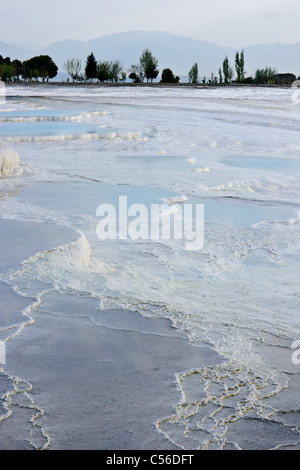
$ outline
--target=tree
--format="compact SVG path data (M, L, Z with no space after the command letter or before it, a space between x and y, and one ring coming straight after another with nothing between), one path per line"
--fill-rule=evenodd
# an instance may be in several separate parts
M11 60L10 57L3 58L1 54L0 57L0 64L4 64L9 65L11 64Z
M110 62L106 61L101 61L103 62L98 62L97 67L97 77L100 82L104 82L108 80L112 80L111 67L111 66Z
M23 63L23 68L22 73L24 78L28 78L31 80L33 76L38 82L38 77L42 78L43 83L47 78L47 81L52 78L53 78L57 75L58 67L53 61L51 57L47 55L41 55L39 56L35 56L28 60Z
M140 64L136 65L134 64L129 68L128 72L129 74L129 78L133 80L135 83L142 82L144 82L143 81L145 77L143 70Z
M31 81L32 77L33 76L32 71L29 66L29 61L23 61L23 66L22 77L24 81L28 80Z
M40 58L40 75L43 81L43 83L46 78L48 82L48 80L55 77L57 75L58 69L57 65L54 62L50 56L46 55L41 55Z
M39 71L36 67L35 69L33 69L32 73L33 77L36 81L37 83L38 81L39 75Z
M0 64L0 79L5 82L8 81L10 81L13 75L13 70L12 66L7 64L8 63L2 62L4 63Z
M219 83L222 84L223 83L223 79L221 67L219 69Z
M123 70L123 66L121 62L117 60L113 61L115 62L111 62L110 67L111 74L112 78L112 80L116 83L118 82L120 78L120 74L121 74Z
M245 77L245 64L244 55L244 51L242 51L240 55L240 69L241 77L241 81L243 81Z
M141 55L139 60L141 68L143 71L144 76L147 78L147 82L151 79L151 82L158 76L159 72L158 68L157 70L158 64L158 60L154 57L149 49L144 49Z
M11 59L8 57L4 59L1 54L0 56L0 80L5 81L7 81L11 79L12 75L12 68L10 64L11 63Z
M272 67L265 67L265 69L257 69L255 73L255 75L254 82L257 84L266 84L270 82L268 81L271 81L273 76L276 75L276 70L271 68Z
M91 80L91 81L96 78L97 78L97 62L93 53L92 53L87 57L85 69L85 74L86 78Z
M243 81L245 76L244 63L244 51L242 51L240 55L238 51L236 52L235 61L235 67L237 75L237 82L239 83Z
M228 76L229 78L229 61L227 56L226 56L223 62L223 68L224 82L227 83L228 83L229 79Z
M67 60L63 65L63 67L66 71L71 77L73 82L77 79L80 73L81 69L81 61L82 60L73 58L71 59L67 59Z
M130 73L128 78L132 80L135 83L139 83L140 81L140 80L136 73L134 72L132 72Z
M189 82L192 83L198 83L198 65L199 64L195 63L190 70L188 75L189 77Z
M13 68L13 76L18 80L19 80L19 76L22 75L24 69L23 65L21 61L17 59L14 59L11 64Z
M0 54L0 79L4 81L11 81L12 79L13 78L18 80L20 75L22 74L23 69L23 65L21 61L16 59L12 61L10 57L3 58L2 54L1 56Z
M175 77L171 69L169 68L165 68L162 73L161 79L161 83L178 83L179 81L179 77L177 76Z
M229 63L229 61L227 55L226 56L223 62L223 68L224 82L227 83L231 81L233 77L233 70Z

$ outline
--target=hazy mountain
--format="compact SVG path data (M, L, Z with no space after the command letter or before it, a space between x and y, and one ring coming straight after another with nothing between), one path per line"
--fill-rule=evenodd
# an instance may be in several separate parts
M6 43L0 41L0 54L4 57L9 57L13 60L14 59L25 60L31 57L31 56L27 54L30 54L29 50L24 49L21 47L10 45Z
M217 72L226 54L228 54L233 57L235 52L233 48L225 48L203 41L198 41L185 37L163 32L156 32L133 31L131 32L119 33L106 35L93 40L84 42L71 40L57 42L48 46L43 52L50 55L59 66L63 64L67 58L74 57L82 59L83 66L85 63L87 55L93 52L97 60L119 60L123 63L125 67L138 63L142 50L147 47L158 58L160 72L164 68L169 67L173 69L174 73L187 75L192 65L197 61L205 73Z
M193 39L169 33L156 31L131 31L122 33L109 34L90 41L68 40L54 42L47 47L35 51L10 45L0 42L0 55L22 60L30 58L34 55L45 54L50 55L59 67L61 73L63 63L69 58L75 57L82 60L82 70L84 68L87 55L93 52L97 60L120 60L126 68L137 63L143 49L149 48L158 59L160 73L165 67L170 67L176 75L186 75L194 63L198 62L199 74L209 77L212 71L216 76L226 54L228 56L233 68L236 49L228 47L222 47L205 41ZM292 44L278 44L262 44L245 47L245 67L248 75L253 74L256 69L268 66L276 68L278 72L291 72L300 75L300 43Z

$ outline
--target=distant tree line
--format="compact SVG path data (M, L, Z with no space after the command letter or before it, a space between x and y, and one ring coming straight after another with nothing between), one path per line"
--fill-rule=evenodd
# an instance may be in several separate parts
M28 60L22 62L16 58L12 61L9 57L3 58L0 54L0 76L1 80L6 81L19 81L21 76L24 81L28 81L37 80L41 78L43 82L47 81L57 75L58 69L57 65L53 61L51 57L47 55L36 56Z
M83 82L96 80L102 83L107 82L115 83L124 82L128 79L135 83L152 82L159 76L158 60L147 47L142 52L137 63L131 65L127 71L119 60L109 61L97 61L93 52L88 55L83 72L81 60L75 58L67 59L62 68L67 72L73 82ZM204 83L213 84L217 83L224 84L234 83L255 84L286 83L293 81L294 74L277 74L275 69L268 67L256 70L254 76L246 76L244 51L237 51L235 57L234 68L226 55L216 77L213 71L209 79L204 76L199 80L199 65L195 62L188 73L188 80L190 84ZM5 58L0 55L0 79L4 81L17 81L21 79L28 82L41 80L44 82L55 77L58 71L58 67L50 56L46 55L35 56L28 60L22 62L17 59ZM180 79L169 67L162 70L160 83L179 83Z
M73 58L66 61L63 65L64 70L69 74L73 82L78 81L88 80L92 81L96 79L101 82L115 82L113 83L123 82L127 79L127 73L129 74L128 78L136 83L145 81L143 80L152 81L159 75L158 64L158 60L153 55L149 49L144 49L139 59L138 64L134 64L127 70L125 70L123 65L119 60L111 61L97 61L93 53L88 55L83 74L81 71L82 65L81 60Z
M216 83L225 84L231 83L256 84L267 84L282 83L281 77L277 73L275 69L270 67L266 67L262 69L257 69L255 72L254 77L250 76L246 77L244 51L238 52L237 50L235 57L235 63L233 69L226 54L222 64L218 71L218 77L212 72L210 77L208 80L205 76L201 79L203 84L207 83L210 84ZM198 64L196 62L188 73L189 83L199 83L198 68ZM293 75L291 74L281 74L284 75ZM288 76L287 79L292 80ZM236 79L234 73L236 73Z

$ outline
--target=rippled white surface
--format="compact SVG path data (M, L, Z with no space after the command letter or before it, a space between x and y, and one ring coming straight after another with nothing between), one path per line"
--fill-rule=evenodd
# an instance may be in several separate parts
M250 421L280 423L284 430L294 432L292 444L299 442L297 421L299 370L291 361L293 340L300 338L299 318L300 252L300 161L299 107L291 102L292 89L242 88L195 89L181 88L60 88L52 87L24 88L12 87L7 90L9 111L0 113L1 136L9 137L11 146L20 155L22 171L0 181L6 192L24 183L28 186L15 197L4 197L0 205L0 217L8 219L59 224L74 228L79 232L77 242L29 258L22 269L8 276L9 283L31 296L36 296L41 288L55 288L60 294L72 292L95 297L104 308L119 306L148 315L170 318L195 344L208 344L227 359L221 366L178 373L177 382L183 398L173 416L160 419L156 425L168 438L183 448L241 448L240 435ZM131 202L147 204L176 201L205 204L205 244L200 252L187 252L182 241L122 240L99 241L96 236L96 208L101 203L117 203L119 195L128 195ZM77 135L76 139L29 139L34 135L44 136L51 135ZM88 139L86 129L110 135L108 139Z

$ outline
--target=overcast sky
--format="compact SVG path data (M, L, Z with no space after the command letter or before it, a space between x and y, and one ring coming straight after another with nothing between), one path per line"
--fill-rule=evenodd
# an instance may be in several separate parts
M154 30L165 31L211 42L215 44L240 48L253 44L279 42L293 43L300 42L300 0L225 0L109 0L7 0L1 0L0 15L0 41L11 44L24 45L32 44L46 46L53 42L65 39L89 40L111 33L135 30Z

